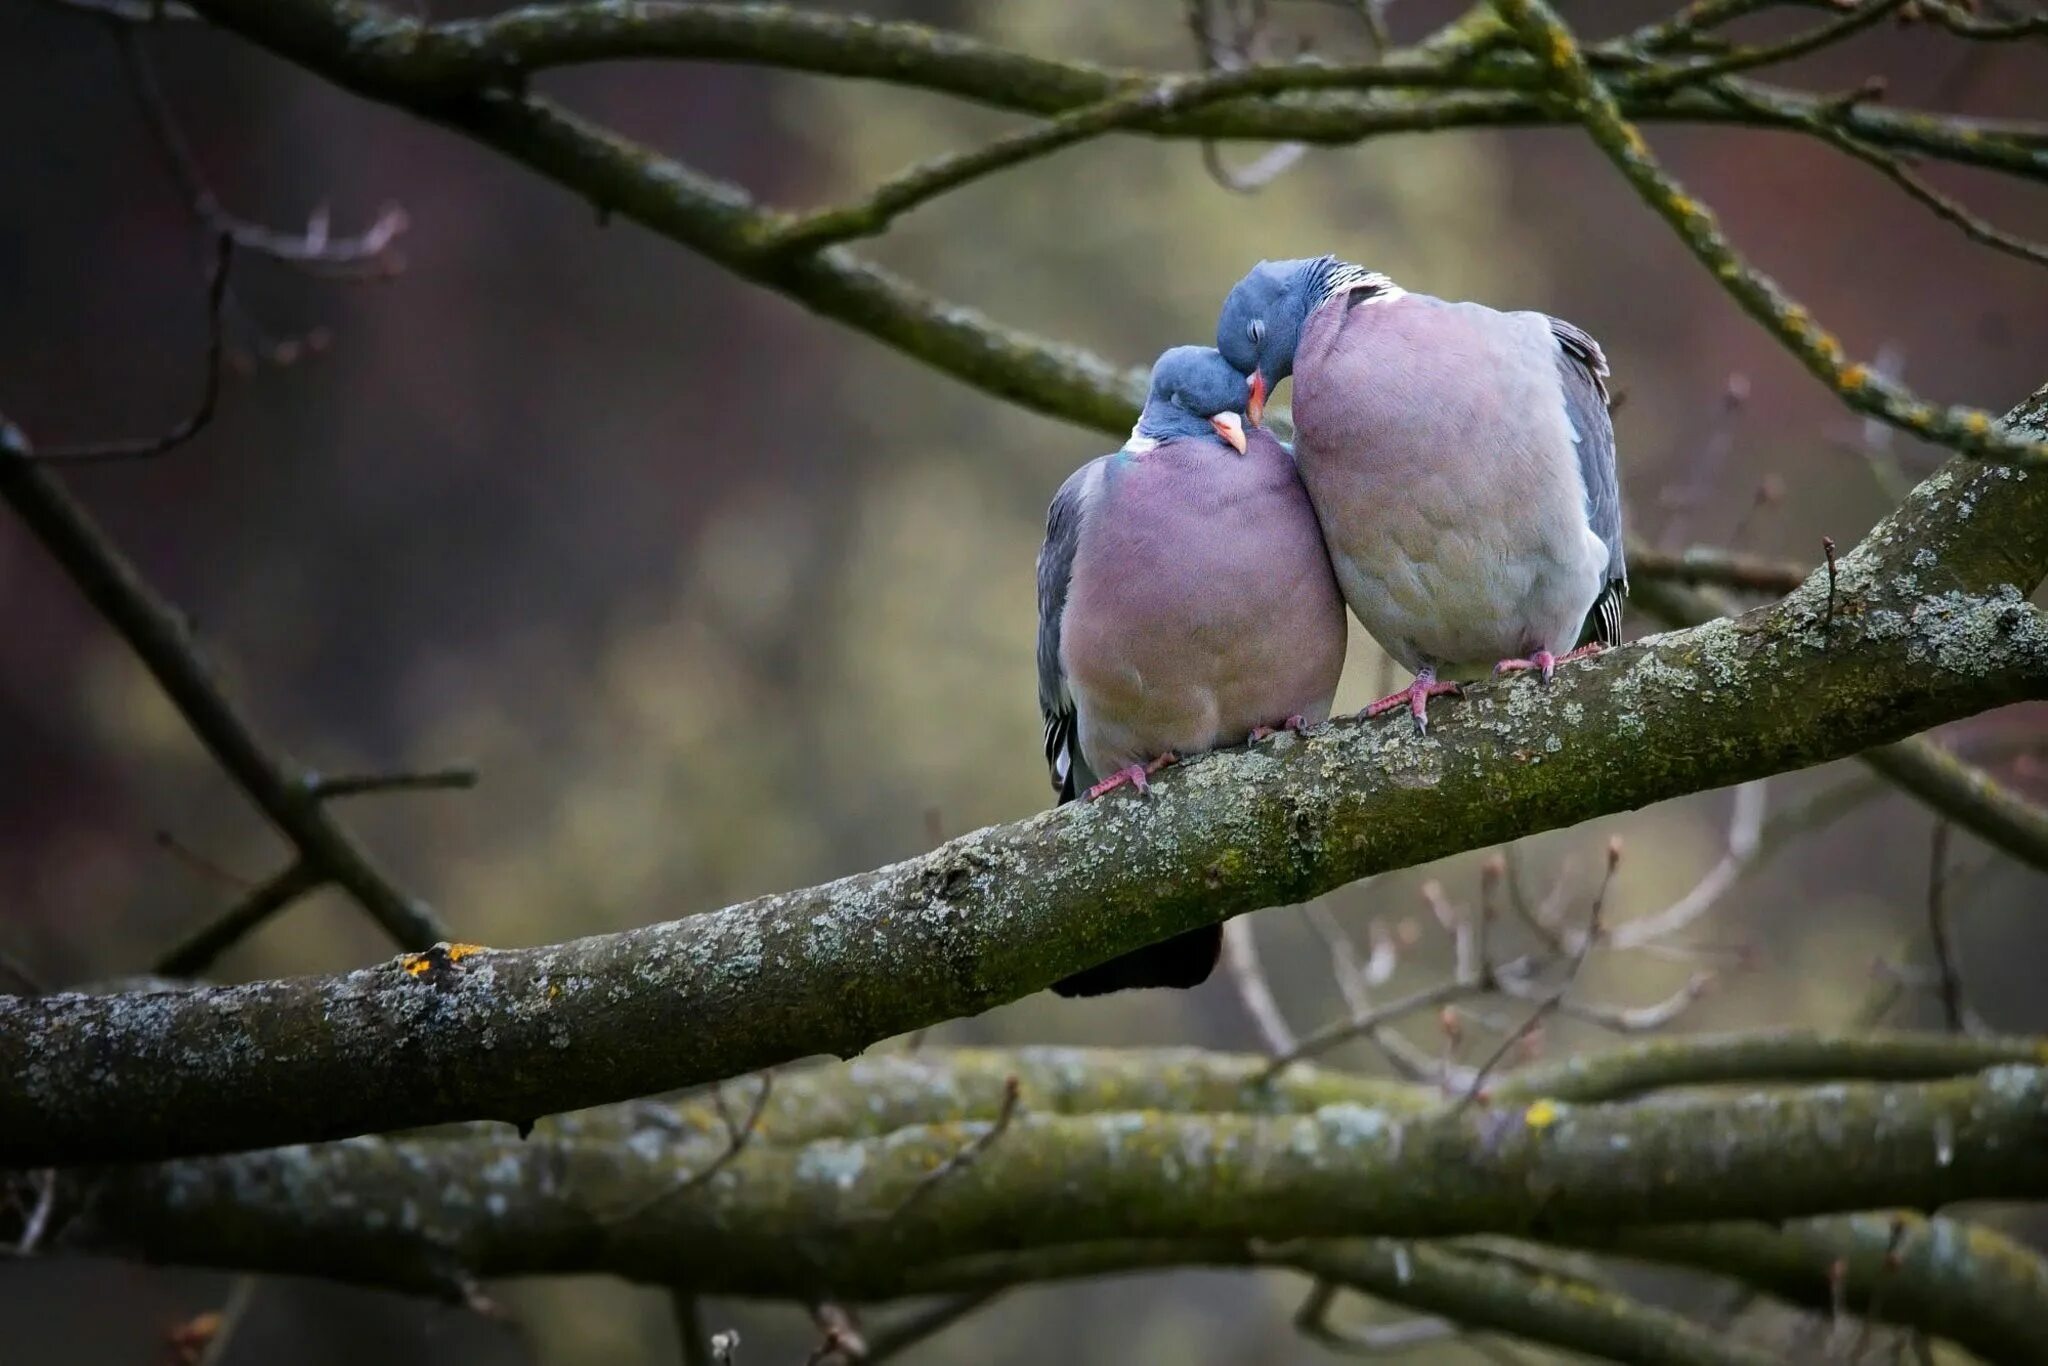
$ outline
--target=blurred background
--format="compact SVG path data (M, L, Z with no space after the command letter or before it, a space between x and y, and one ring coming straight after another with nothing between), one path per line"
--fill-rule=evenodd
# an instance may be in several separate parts
M210 180L234 212L290 230L323 204L347 233L395 201L409 214L402 274L374 285L316 281L243 255L229 334L242 361L207 432L165 460L78 472L70 482L157 586L186 609L237 699L294 758L324 771L476 765L477 790L360 799L345 816L399 877L473 941L516 946L668 919L877 865L1047 804L1033 679L1034 559L1051 491L1110 440L1006 406L718 270L455 137L349 96L195 24L152 36L166 92ZM1888 506L1863 429L1728 302L1579 133L1559 130L1436 134L1313 153L1255 198L1220 189L1193 144L1122 137L1080 147L946 198L862 249L943 295L1136 366L1174 342L1209 341L1222 293L1255 258L1338 251L1424 291L1559 313L1600 337L1615 365L1624 487L1634 528L1667 546L1711 541L1814 563L1824 533L1846 547ZM285 859L281 845L205 756L140 667L18 525L0 521L0 949L53 985L131 973ZM204 361L204 244L137 111L102 25L44 3L0 7L0 409L45 444L163 432L190 409ZM1800 139L1734 130L1650 128L1654 143L1749 253L1864 357L1891 356L1921 393L2002 410L2048 378L2048 275L1969 243L1861 166ZM539 84L580 111L790 208L846 197L912 160L981 141L1016 120L917 92L732 67L632 64L552 74ZM1758 868L1717 910L1710 937L1754 950L1680 1026L1850 1022L1884 984L1875 962L1920 962L1932 818L1886 790ZM266 1284L232 1350L235 1362L673 1361L666 1300L655 1291L593 1280L498 1287L524 1338L456 1311L332 1286ZM1322 1355L1285 1325L1300 1286L1278 1277L1185 1274L1021 1293L922 1349L927 1362L1296 1362ZM223 1300L227 1278L117 1264L0 1265L7 1363L162 1361L168 1327ZM2048 117L2038 47L1982 50L1888 27L1782 74L1827 91L1885 72L1895 103ZM1564 875L1590 894L1607 836L1627 840L1611 904L1624 917L1669 903L1719 858L1730 811L1725 792L1526 842L1517 859L1539 891ZM2042 878L1956 838L1957 928L1973 1003L1998 1029L2044 1030ZM935 1031L930 1042L1257 1045L1240 1004L1220 977L1203 990L1062 1003L1045 994ZM868 5L1044 53L1185 69L1192 51L1177 4ZM391 951L352 907L331 893L292 909L219 966L230 979L348 968ZM1347 889L1327 904L1361 940L1372 918L1419 933L1401 972L1440 974L1447 959L1418 889L1427 877L1470 899L1478 855ZM1299 1027L1340 1010L1318 939L1286 908L1256 918L1274 987ZM2040 711L1987 717L1947 736L2041 797ZM800 1360L815 1336L793 1312L712 1301L706 1322L742 1329L748 1362ZM2048 230L2041 190L1937 167L1931 177L2013 231ZM1618 1004L1670 993L1688 964L1595 961L1587 981ZM1349 709L1395 679L1359 634L1339 705ZM1773 812L1863 773L1848 767L1773 782ZM1608 33L1668 6L1573 6L1587 28ZM1396 33L1414 37L1455 8L1416 0L1393 7ZM1300 27L1356 45L1338 8L1301 5ZM1886 456L1917 474L1934 456L1879 437ZM1932 1007L1907 999L1889 1018L1932 1021ZM1548 1050L1598 1044L1567 1024Z

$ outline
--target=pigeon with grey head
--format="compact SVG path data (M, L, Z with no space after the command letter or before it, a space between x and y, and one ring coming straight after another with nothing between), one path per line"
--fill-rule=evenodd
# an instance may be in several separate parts
M1320 723L1328 716L1347 641L1343 605L1312 509L1287 451L1266 432L1245 427L1246 381L1211 347L1177 347L1155 364L1146 405L1124 448L1093 460L1067 479L1053 500L1039 561L1038 677L1047 764L1060 801L1095 798L1126 785L1144 794L1149 776L1174 759ZM1221 926L1211 925L1151 945L1055 983L1060 995L1080 996L1148 986L1193 987L1208 978L1220 954Z
M1509 312L1407 292L1380 273L1331 257L1261 262L1230 292L1219 317L1217 346L1246 380L1249 416L1257 423L1272 389L1292 374L1295 462L1317 513L1344 596L1374 639L1416 676L1410 686L1367 707L1368 716L1406 705L1419 731L1427 728L1427 700L1492 665L1496 671L1536 670L1546 682L1557 664L1619 641L1627 581L1605 357L1593 338L1573 325L1537 312Z

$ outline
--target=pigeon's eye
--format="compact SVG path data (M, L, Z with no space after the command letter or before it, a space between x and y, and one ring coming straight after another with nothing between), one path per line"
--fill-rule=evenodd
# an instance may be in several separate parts
M1261 345L1266 333L1266 323L1261 319L1254 319L1247 325L1247 337L1255 347Z

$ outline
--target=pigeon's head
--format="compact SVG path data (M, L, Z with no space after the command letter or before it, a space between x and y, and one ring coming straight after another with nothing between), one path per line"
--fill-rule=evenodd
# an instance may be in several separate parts
M1215 348L1182 345L1164 352L1153 368L1147 400L1133 436L1154 440L1203 435L1212 432L1242 455L1247 448L1243 416L1248 395L1244 378Z
M1273 389L1292 374L1303 327L1312 311L1337 291L1365 285L1391 299L1401 292L1385 277L1331 255L1260 262L1229 292L1218 318L1217 347L1243 377L1248 391L1248 414L1254 425L1262 421L1264 406Z

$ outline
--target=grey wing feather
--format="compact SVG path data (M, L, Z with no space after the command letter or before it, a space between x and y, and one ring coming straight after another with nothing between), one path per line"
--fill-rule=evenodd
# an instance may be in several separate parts
M1603 645L1619 644L1621 637L1622 600L1628 589L1615 444L1606 379L1610 371L1601 348L1589 334L1564 320L1549 318L1549 326L1560 347L1560 371L1567 415L1575 434L1582 476L1587 493L1589 525L1607 546L1609 554L1606 583L1594 610L1594 635Z
M1077 750L1076 709L1061 665L1061 626L1093 463L1071 475L1056 493L1048 509L1046 536L1037 561L1039 622L1037 642L1038 697L1044 724L1044 749L1052 784L1062 802L1074 799L1086 771Z

